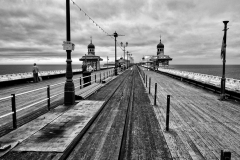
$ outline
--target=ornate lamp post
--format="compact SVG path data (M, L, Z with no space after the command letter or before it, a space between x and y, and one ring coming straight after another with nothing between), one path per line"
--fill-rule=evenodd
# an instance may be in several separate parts
M129 46L128 45L128 43L127 41L125 45L122 41L121 44L120 42L121 46L123 46L124 50L124 65L125 63L125 47Z
M70 4L69 0L66 0L66 41L63 42L63 49L66 50L67 54L67 58L66 63L67 61L66 72L66 80L64 90L64 104L66 105L70 105L74 104L75 100L75 89L74 84L72 78L73 77L72 68L71 62L72 62L71 58L71 54L72 50L74 50L75 45L72 43L71 42L70 22Z
M230 21L223 21L224 25L224 34L222 46L221 53L221 57L223 60L223 69L221 81L221 89L220 100L225 100L226 96L225 98L225 79L226 81L225 75L225 71L226 55L226 44L227 32L228 28L227 30L227 23Z

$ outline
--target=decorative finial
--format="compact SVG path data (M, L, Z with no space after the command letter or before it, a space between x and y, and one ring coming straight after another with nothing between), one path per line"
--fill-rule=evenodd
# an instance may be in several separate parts
M90 36L91 40L91 45L92 43L92 36Z
M160 36L160 44L161 42L161 34Z

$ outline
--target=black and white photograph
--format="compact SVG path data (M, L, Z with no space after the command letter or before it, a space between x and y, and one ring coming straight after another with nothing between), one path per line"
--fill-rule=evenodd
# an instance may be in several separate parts
M235 0L58 0L0 0L0 160L240 160L240 0Z

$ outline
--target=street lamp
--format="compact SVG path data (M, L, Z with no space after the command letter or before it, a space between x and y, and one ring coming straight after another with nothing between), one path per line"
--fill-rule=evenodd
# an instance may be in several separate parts
M72 71L72 67L71 63L72 63L71 57L71 53L75 46L72 42L71 44L71 38L70 21L70 0L66 0L66 41L63 42L63 49L66 50L67 54L67 58L66 63L67 61L66 72L66 80L64 90L64 104L67 105L71 105L75 103L75 89L74 84L72 79L73 75Z
M125 45L122 41L121 44L120 42L121 46L123 46L124 50L123 49L124 53L124 65L125 63L125 47L129 46L128 45L128 43L127 41Z
M110 36L114 36L115 37L115 75L117 75L117 55L116 42L117 41L116 38L119 36L125 36L123 35L118 35L116 32L116 30L114 34L113 32L113 35L107 35Z
M109 60L107 55L107 69L108 67L108 60Z
M226 84L225 80L226 81L225 75L225 71L226 55L226 44L227 32L228 28L227 27L227 23L230 21L223 21L224 25L224 29L223 32L224 30L223 44L222 42L221 56L223 60L223 68L221 82L221 89L220 100L224 100L226 99L225 90L225 82Z

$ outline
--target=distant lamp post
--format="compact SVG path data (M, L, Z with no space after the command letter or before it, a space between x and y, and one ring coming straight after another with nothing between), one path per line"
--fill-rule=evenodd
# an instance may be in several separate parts
M227 32L228 28L227 27L227 23L230 21L223 21L224 25L224 35L222 44L221 53L221 57L223 60L223 69L221 81L221 89L220 100L224 100L226 99L225 90L225 82L226 80L225 75L225 71L226 55L226 44Z
M115 37L115 75L117 75L117 55L116 42L117 41L116 38L119 36L125 36L123 35L118 35L116 32L116 30L114 34L113 32L113 35L107 35L110 36L114 36Z
M127 50L127 68L129 68L130 62L130 57L128 61L128 57L132 56L132 54L130 54Z
M121 46L123 46L124 50L123 49L124 53L124 65L125 63L125 47L129 46L128 45L128 43L127 41L125 45L122 41L121 44L120 42Z
M107 69L108 67L108 61L109 59L107 55L107 57Z
M72 50L74 50L75 46L72 42L71 44L71 39L70 22L70 0L66 0L66 41L63 42L63 49L66 50L67 54L67 58L66 63L67 61L66 72L66 80L64 90L64 104L66 105L70 105L74 104L75 100L75 89L74 84L72 79L73 75L72 71L72 67L71 62L72 64L71 55Z

